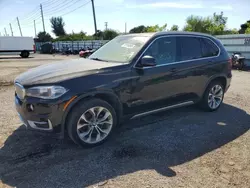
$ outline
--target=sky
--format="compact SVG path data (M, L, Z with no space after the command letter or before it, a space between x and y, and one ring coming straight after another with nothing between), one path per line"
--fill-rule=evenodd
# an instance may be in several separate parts
M114 29L120 32L125 32L125 23L127 23L127 31L138 25L162 25L167 23L167 29L170 29L172 25L177 24L181 30L184 27L186 18L191 15L204 16L212 16L214 12L220 13L222 10L227 18L228 16L227 28L235 28L239 29L241 24L250 19L249 8L250 10L250 0L168 0L94 0L97 24L97 29L101 30L105 30L105 22L108 22L108 28ZM53 16L62 16L64 20L66 32L68 33L84 31L88 34L94 34L94 25L92 7L90 0L7 0L0 0L0 34L4 35L5 32L4 28L6 28L6 32L11 36L10 26L10 22L12 27L14 36L20 36L20 33L17 22L16 17L19 17L20 25L22 30L23 36L35 36L34 25L34 20L36 20L36 32L43 31L42 21L40 11L40 4L42 4L44 13L45 25L45 30L53 35L49 20Z

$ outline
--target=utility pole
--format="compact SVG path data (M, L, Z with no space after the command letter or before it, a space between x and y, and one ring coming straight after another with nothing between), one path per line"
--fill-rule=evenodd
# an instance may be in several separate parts
M21 37L22 35L22 33L19 20L17 16L17 22L19 27L20 33Z
M105 22L105 30L107 30L108 24L108 22Z
M36 36L36 24L34 19L34 26L35 38Z
M127 32L127 23L125 21L125 35Z
M2 35L0 31L0 37Z
M7 33L6 27L5 29L4 27L5 32L5 36L8 36Z
M96 18L95 13L94 0L91 0L92 4L93 14L94 21L95 33L96 35L97 31Z
M12 36L13 36L13 32L12 27L10 22L9 26L10 24L10 28Z
M44 20L43 11L42 4L40 4L41 14L43 25L43 29L45 33L45 27Z

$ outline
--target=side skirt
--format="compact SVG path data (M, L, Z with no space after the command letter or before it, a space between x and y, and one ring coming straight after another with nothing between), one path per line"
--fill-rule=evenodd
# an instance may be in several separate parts
M134 115L131 119L133 119L144 116L155 113L162 111L163 111L175 108L186 106L194 104L194 102L192 101L185 101L187 102L179 103L177 104L164 107L149 111Z

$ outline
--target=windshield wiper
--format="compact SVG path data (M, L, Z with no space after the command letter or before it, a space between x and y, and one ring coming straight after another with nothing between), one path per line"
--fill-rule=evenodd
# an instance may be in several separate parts
M99 61L107 62L109 61L97 58L91 58L89 59Z

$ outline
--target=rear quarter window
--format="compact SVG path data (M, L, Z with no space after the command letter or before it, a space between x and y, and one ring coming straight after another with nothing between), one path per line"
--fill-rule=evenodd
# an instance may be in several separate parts
M210 40L205 38L201 38L200 41L201 41L202 57L210 57L217 56L219 53L219 48Z

